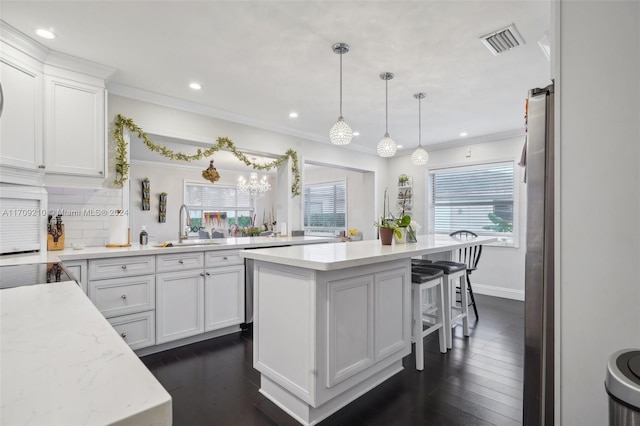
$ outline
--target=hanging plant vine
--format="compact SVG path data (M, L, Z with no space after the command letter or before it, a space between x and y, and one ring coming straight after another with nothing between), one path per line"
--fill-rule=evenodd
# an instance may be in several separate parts
M186 154L179 152L175 152L162 145L155 145L144 131L131 119L118 114L115 119L113 136L116 143L116 162L115 166L116 176L114 184L122 187L128 178L129 170L129 164L127 160L127 144L124 139L123 132L125 128L134 133L142 140L148 149L172 160L188 162L210 157L216 152L224 148L228 149L238 159L255 170L266 171L282 166L288 159L292 160L291 170L293 174L293 181L290 192L294 196L300 195L300 176L297 153L291 149L287 150L284 155L267 164L259 164L251 162L247 156L236 148L235 144L227 137L217 137L217 144L205 149L198 148L195 154Z

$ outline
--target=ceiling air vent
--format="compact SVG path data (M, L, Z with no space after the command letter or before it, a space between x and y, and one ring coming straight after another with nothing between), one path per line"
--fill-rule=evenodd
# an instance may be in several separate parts
M483 44L490 50L493 55L497 55L504 52L525 44L524 40L513 24L505 28L488 34L480 38Z

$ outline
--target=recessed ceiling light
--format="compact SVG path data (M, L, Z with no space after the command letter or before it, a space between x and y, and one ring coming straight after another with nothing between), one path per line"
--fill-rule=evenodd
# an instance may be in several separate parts
M358 136L361 134L357 131L354 131L353 134L353 136Z
M37 35L43 38L51 40L56 38L56 35L52 32L48 30L41 28L39 28L34 30Z
M189 84L189 87L194 90L200 90L202 87L199 83L195 82L193 82Z
M467 132L461 132L460 135L460 137L465 137L467 136Z
M396 147L399 149L403 147L402 145L397 145Z
M298 117L298 113L296 112L290 112L289 115L290 118L296 118Z

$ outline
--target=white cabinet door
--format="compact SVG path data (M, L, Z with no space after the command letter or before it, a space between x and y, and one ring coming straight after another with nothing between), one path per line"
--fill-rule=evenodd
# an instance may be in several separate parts
M156 343L159 344L199 334L204 332L204 272L200 270L193 270L156 274Z
M88 276L87 271L88 267L87 264L87 260L73 260L69 261L64 261L63 265L79 282L83 291L87 294L88 292Z
M375 356L376 362L405 349L409 346L411 337L409 326L405 319L410 318L410 276L407 276L403 267L375 274Z
M0 57L0 72L4 101L2 117L0 121L0 164L26 169L37 170L43 165L42 158L42 72L18 61L5 57Z
M46 76L45 81L45 164L47 173L54 173L98 177L104 177L105 163L105 88L58 77Z
M205 271L205 332L239 324L243 322L244 318L244 266L242 265L214 268L210 268Z
M327 326L327 383L329 387L333 386L373 365L374 361L374 278L372 274L327 282L327 305L328 309Z

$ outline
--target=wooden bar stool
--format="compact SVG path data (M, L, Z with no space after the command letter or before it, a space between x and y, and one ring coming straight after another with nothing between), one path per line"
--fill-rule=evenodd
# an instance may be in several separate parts
M470 335L468 319L469 315L468 297L466 291L461 291L461 307L456 306L456 289L459 285L465 289L466 266L462 263L446 263L434 262L428 264L428 268L440 269L445 275L445 281L447 285L443 286L444 300L445 307L444 324L447 348L451 350L453 343L452 330L457 324L459 320L462 320L463 330L464 337Z
M442 270L422 267L415 271L412 268L412 301L413 337L415 341L415 345L416 369L420 371L424 370L424 337L438 330L439 332L440 353L446 353L447 349L446 342L446 335L444 323L445 312L443 279L444 275Z

